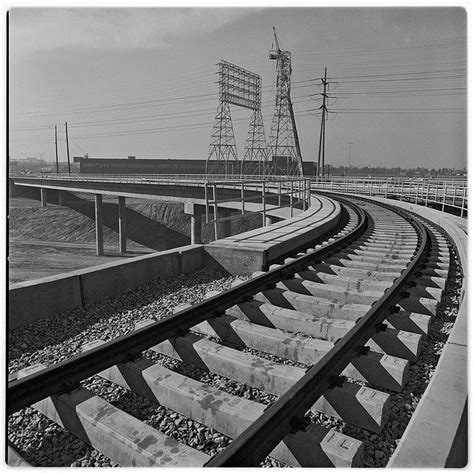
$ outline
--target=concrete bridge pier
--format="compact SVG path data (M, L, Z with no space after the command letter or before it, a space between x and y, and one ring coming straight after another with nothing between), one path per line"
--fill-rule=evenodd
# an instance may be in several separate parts
M40 189L41 203L41 207L47 207L47 190L46 188L42 188Z
M201 206L199 206L191 202L185 202L184 207L184 213L190 216L191 226L190 237L191 235L191 244L200 244L202 241L202 227L201 223L203 211Z
M126 230L127 226L126 211L126 202L124 196L118 196L118 221L119 243L119 250L122 254L126 252Z
M8 180L9 185L9 189L8 187L9 193L9 197L12 198L16 197L21 194L21 192L20 187L15 185L14 181L11 179Z
M60 190L59 189L58 194L59 205L62 206L65 204L66 199L65 192Z
M227 221L220 222L219 225L219 238L225 238L229 236L231 236L231 220L225 220ZM231 210L229 209L223 208L225 209L219 209L218 213L221 218L226 218L231 216Z
M273 224L279 221L280 220L276 217L268 215L266 215L265 218L265 226L268 226Z
M103 231L103 211L102 198L102 194L95 194L95 219L96 241L96 255L100 256L104 254Z

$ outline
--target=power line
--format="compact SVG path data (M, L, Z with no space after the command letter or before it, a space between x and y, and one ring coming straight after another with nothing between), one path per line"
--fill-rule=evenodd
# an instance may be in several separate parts
M340 80L341 84L358 83L367 83L365 82L373 83L382 82L417 81L425 81L442 80L450 78L461 78L466 79L466 75L443 75L445 76L433 77L418 77L404 78L382 79L371 79L365 80L367 79L345 80Z
M463 45L467 45L467 41L457 38L456 40L445 42L422 44L410 46L393 48L381 48L375 49L371 48L369 49L347 50L343 51L333 50L328 50L321 52L301 53L297 54L303 56L318 56L328 54L332 55L339 54L372 54L375 52L384 52L405 51L422 49L427 48L435 48L455 46Z
M441 115L441 113L467 113L467 109L450 109L428 110L374 110L342 109L338 109L331 112L337 113L348 114L369 114L400 115L423 114L430 114Z
M431 74L446 73L450 73L458 71L467 71L467 68L456 68L452 69L446 69L427 71L402 72L397 73L383 74L370 74L350 76L336 76L331 79L341 80L355 78L363 78L378 77L395 76L410 75Z
M467 91L467 87L451 87L449 88L439 88L417 89L405 89L391 90L371 91L370 94L387 93L404 93L408 92L417 93L432 92L455 91ZM350 95L367 94L367 91L359 91L355 92L342 92L343 95ZM437 96L441 96L443 94L437 94Z
M162 118L160 117L169 118L176 117L176 118L196 116L202 115L203 114L194 112L215 112L215 107L211 108L199 109L194 109L190 111L175 112L169 113L142 116L125 118L119 118L108 120L85 121L79 122L72 122L71 124L76 127L81 127L99 124L102 125L109 123L127 123L138 122L155 121L147 118ZM29 131L36 130L47 129L52 125L44 125L46 126L34 127L22 127L12 128L11 131ZM274 104L274 98L261 102L267 104ZM303 98L307 98L307 94L299 96L296 96L295 99ZM299 87L295 87L297 90Z

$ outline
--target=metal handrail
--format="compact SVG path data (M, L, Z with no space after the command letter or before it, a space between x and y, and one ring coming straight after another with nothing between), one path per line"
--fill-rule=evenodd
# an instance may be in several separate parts
M214 181L234 183L243 181L250 182L272 181L287 180L285 181L303 179L299 176L270 175L266 176L244 175L236 175L234 176L213 174L113 174L105 173L103 174L29 174L25 175L19 174L10 174L10 178L27 178L44 179L67 180L80 180L85 181L108 180L122 179L134 181L137 180L165 180L196 181L209 182Z
M218 223L232 220L240 218L243 214L251 212L245 210L245 204L253 201L261 204L261 210L252 211L251 213L261 213L263 226L267 225L266 218L268 211L272 211L283 208L290 208L290 217L293 217L294 209L301 206L303 211L310 207L311 203L311 191L310 180L305 178L293 179L285 179L287 178L273 181L259 180L255 180L235 182L207 182L204 184L205 188L205 206L206 210L205 214L206 222L214 224L214 239L218 240ZM223 204L236 201L241 202L242 210L240 214L224 217L219 217L217 208ZM224 199L218 199L218 192L219 187L227 189L230 188L240 188L240 198ZM278 205L268 202L268 195L274 199L276 196L278 200ZM289 203L281 202L284 196L289 196ZM246 195L246 191L250 191L255 194L251 196ZM211 219L209 209L213 209L213 218Z
M312 179L312 189L319 191L327 191L375 196L380 196L388 198L397 198L400 200L412 201L416 204L422 205L435 204L440 205L443 212L447 206L460 210L461 218L467 214L468 197L467 192L467 183L458 181L449 183L440 183L436 180L417 180L367 178L342 179L338 178L326 178L324 179Z

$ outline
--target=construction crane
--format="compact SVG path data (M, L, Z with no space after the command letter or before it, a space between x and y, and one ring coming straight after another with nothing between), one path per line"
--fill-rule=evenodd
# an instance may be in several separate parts
M289 80L291 76L291 52L287 51L281 51L280 45L276 31L276 27L273 27L274 40L272 43L272 48L269 52L269 59L277 61L276 67L279 72L281 71L282 75L281 80ZM278 89L278 82L277 87Z
M277 28L273 27L274 41L272 44L272 50L269 51L269 58L272 60L278 59L278 55L281 51L279 44L278 38L276 33L276 29ZM276 45L276 51L274 48Z
M272 125L269 148L274 161L274 165L275 173L282 173L292 175L303 175L302 160L300 147L291 99L291 52L282 50L278 38L275 27L273 27L274 40L272 44L272 48L269 52L269 60L277 60L276 67L277 74L276 83L276 107Z

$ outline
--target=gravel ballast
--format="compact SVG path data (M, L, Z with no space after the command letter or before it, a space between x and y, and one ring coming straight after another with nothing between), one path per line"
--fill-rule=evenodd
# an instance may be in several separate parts
M80 353L83 344L98 339L108 341L133 330L136 323L145 319L159 320L172 314L173 308L184 303L195 303L202 300L207 292L215 290L221 291L227 289L235 278L227 275L222 271L206 268L187 275L180 275L176 277L165 279L160 278L135 290L99 303L70 311L9 332L9 374L36 363L42 363L48 366Z
M136 323L145 319L159 320L172 314L175 307L184 303L193 303L203 300L207 292L227 290L235 279L216 269L205 268L188 275L182 275L167 279L160 278L133 291L84 308L78 309L13 330L9 334L9 356L8 371L10 375L23 368L38 363L48 366L80 353L83 344L98 339L108 341L133 330ZM107 458L33 409L26 408L8 418L9 439L27 461L36 466L116 466ZM229 439L194 422L191 427L186 419L187 433L183 433L184 424L179 428L178 419L184 423L184 418L162 406L95 376L83 382L82 386L91 390L96 394L161 431L183 441L183 437L190 438L187 444L212 455L227 445ZM177 363L164 361L170 368Z

